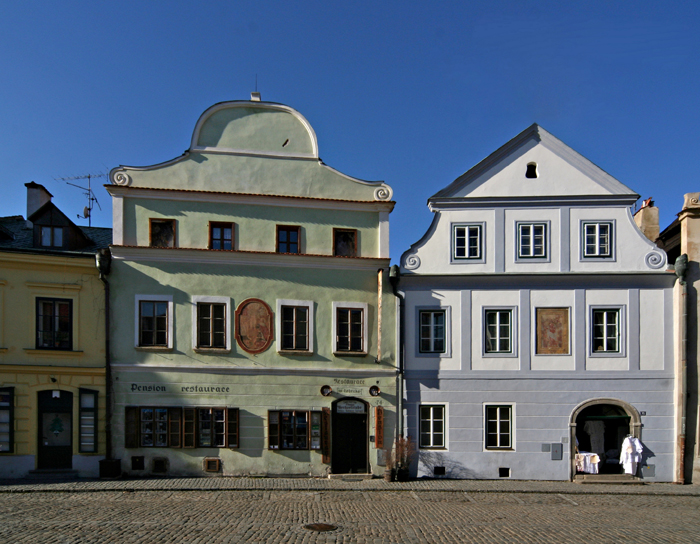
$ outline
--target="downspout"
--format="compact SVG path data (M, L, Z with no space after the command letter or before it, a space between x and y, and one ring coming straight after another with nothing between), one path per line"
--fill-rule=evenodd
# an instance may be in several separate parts
M688 257L686 253L677 258L674 267L681 286L681 300L680 298L681 322L680 368L679 391L678 393L679 405L680 430L677 440L678 453L679 457L678 464L678 471L676 477L676 483L683 485L685 482L685 452L686 430L687 390L687 323L688 307L686 274L688 265Z
M389 278L394 296L399 299L399 323L398 346L398 362L396 374L396 393L397 403L395 433L395 440L403 436L403 384L404 362L404 311L405 299L404 294L397 290L400 280L400 273L398 265L392 265L390 269Z
M106 421L105 424L106 438L105 442L106 454L106 460L112 460L112 433L111 429L112 419L112 387L111 364L110 339L110 285L106 277L109 274L111 266L111 251L107 248L99 250L96 254L96 266L99 272L99 279L104 283L105 307L105 393L106 402L105 417Z

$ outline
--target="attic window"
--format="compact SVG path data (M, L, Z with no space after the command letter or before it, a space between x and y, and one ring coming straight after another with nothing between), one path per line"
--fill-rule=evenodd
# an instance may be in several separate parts
M537 164L536 162L527 163L526 178L538 178Z
M63 247L63 228L61 227L41 226L41 237L40 241L42 247Z

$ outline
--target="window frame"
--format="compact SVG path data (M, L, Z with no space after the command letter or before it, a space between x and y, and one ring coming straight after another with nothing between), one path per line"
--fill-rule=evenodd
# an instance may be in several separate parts
M333 252L333 256L338 257L347 257L351 258L359 256L358 237L358 229L346 228L333 228L333 244L332 248ZM353 233L354 255L338 255L337 250L337 237L339 233Z
M74 324L73 299L39 296L35 297L35 349L40 350L73 351ZM56 303L67 303L69 310L69 317L68 319L70 326L68 333L68 339L67 346L62 347L52 346L42 346L39 339L41 333L49 333L55 335L60 331L55 330L55 319ZM40 304L50 302L53 304L52 321L52 329L48 331L41 330L41 317L44 315L40 313Z
M369 307L367 303L347 302L332 302L332 331L331 329L333 351L335 356L364 356L368 355L368 345L369 341L368 334L368 309ZM355 310L357 309L362 310L362 349L357 351L349 350L340 350L338 346L338 310Z
M483 451L516 451L516 433L515 420L516 408L515 403L484 403L482 420L483 424ZM489 409L497 409L497 421L499 422L498 431L496 434L498 444L494 445L489 445L489 434L488 430L489 414ZM500 443L500 438L503 433L500 432L501 409L508 409L508 430L509 446L502 446Z
M415 306L416 334L415 357L451 357L451 307L447 306ZM444 316L444 351L422 351L422 313L435 313L443 312Z
M142 350L173 350L174 322L174 308L172 295L144 295L136 294L135 299L135 348ZM167 302L167 307L166 320L167 324L166 341L166 345L141 345L140 341L141 325L141 302Z
M520 261L533 262L531 261L548 262L550 259L550 239L551 221L516 221L515 224L516 227L515 232L516 261ZM526 255L523 253L522 240L522 227L530 227L530 235L533 239L530 245L534 251L535 246L534 239L534 228L539 226L543 228L543 232L542 255Z
M149 218L149 247L154 248L174 248L178 247L177 242L177 222L175 219L165 218ZM154 245L153 240L153 227L154 223L159 223L163 224L170 223L172 226L173 236L172 245Z
M448 430L447 426L448 418L448 405L445 403L425 403L423 404L418 404L418 412L417 416L418 426L418 448L422 450L435 450L448 451ZM435 408L442 408L442 445L435 445L434 435L436 434L434 428L434 422L439 420L434 417L433 412ZM424 420L422 412L424 408L429 408L431 416L429 420ZM423 434L429 434L430 440L430 445L423 445ZM428 421L430 425L430 430L426 433L423 432L423 421Z
M282 254L302 254L301 239L301 227L297 225L280 225L276 225L276 229L275 252ZM280 251L280 230L288 233L292 232L296 232L297 236L297 243L296 241L297 248L297 252L285 251L287 252ZM285 241L284 244L291 245L290 241Z
M278 409L274 410L268 410L267 427L267 434L268 450L273 451L307 451L311 450L319 452L322 448L323 439L322 435L323 431L323 425L319 422L318 445L313 445L312 438L317 438L312 432L312 422L315 413L318 421L322 422L322 411L318 410L313 410ZM293 418L298 413L306 414L306 428L305 447L284 447L283 443L282 426L282 413L291 412ZM277 414L277 422L272 424L273 414ZM273 434L273 425L276 425L276 432ZM293 435L296 444L296 428ZM275 441L271 440L275 435ZM295 422L294 427L298 426Z
M513 306L486 306L482 308L482 357L518 357L517 311L517 307ZM487 338L488 326L487 316L489 312L503 312L506 311L510 313L510 351L489 351Z
M588 347L589 357L596 358L622 358L626 357L627 329L626 305L592 305L589 307L588 322ZM618 340L618 351L595 351L594 346L595 340L594 336L595 332L595 314L598 312L616 312L618 320L617 326L618 332L617 338Z
M0 455L5 454L13 454L15 451L15 436L14 421L15 417L14 402L15 398L14 387L0 387L0 393L7 394L9 397L8 406L4 406L0 407L0 412L8 411L8 450L3 450L0 446Z
M196 352L230 352L232 348L231 313L232 302L230 297L211 296L201 295L194 295L191 300L192 304L192 349ZM199 345L199 304L221 304L225 305L225 322L224 326L225 334L225 347L208 347Z
M208 249L219 251L235 251L235 223L231 222L209 221L209 226ZM213 248L215 239L213 235L215 227L216 228L222 229L222 236L220 240L222 243L226 241L223 235L223 229L230 228L231 230L231 247L227 249L223 247L219 248Z
M615 220L580 220L580 260L585 261L615 261L615 256L616 246L615 242L616 228ZM601 224L609 227L608 240L608 253L604 255L599 253L595 254L588 254L586 241L587 235L586 228L592 226L596 226L596 250L599 251L600 245L600 235L599 233Z
M78 407L79 417L79 453L98 453L98 434L99 430L98 425L98 412L99 392L96 390L92 390L83 388L79 388L79 403ZM85 435L83 421L84 414L87 415L91 415L93 423L93 440L92 449L87 449L84 445L84 439ZM93 408L83 408L83 396L93 396Z
M281 354L294 355L309 355L314 353L315 329L314 302L306 300L286 299L276 299L276 327L275 336L277 352ZM282 309L285 307L307 308L307 338L308 350L288 349L283 349L283 329L282 325L283 313Z
M452 237L451 244L451 261L455 263L485 263L485 222L470 222L468 223L453 223L451 226ZM478 256L469 256L468 251L469 247L468 242L465 248L467 255L463 257L457 256L457 228L473 229L477 229L478 235ZM469 241L469 235L467 235L465 240Z
M64 247L65 243L65 231L64 227L59 226L47 225L39 225L39 243L40 247L47 248L60 248ZM50 233L50 244L43 244L43 239L44 229L49 229ZM61 243L56 245L56 231L60 232Z

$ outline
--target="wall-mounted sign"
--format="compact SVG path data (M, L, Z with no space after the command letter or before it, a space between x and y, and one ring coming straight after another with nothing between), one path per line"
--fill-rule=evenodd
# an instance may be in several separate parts
M375 409L375 447L378 449L384 449L384 408L378 405Z
M271 309L264 301L254 298L243 301L237 308L235 314L235 335L238 345L245 351L252 354L260 353L267 349L272 342L273 326L273 318Z
M365 413L365 405L363 402L355 400L342 400L337 403L336 408L336 412L340 414L344 413L363 414Z

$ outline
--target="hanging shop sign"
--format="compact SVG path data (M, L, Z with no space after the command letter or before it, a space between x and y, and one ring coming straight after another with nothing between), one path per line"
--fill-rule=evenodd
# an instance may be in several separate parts
M273 316L270 308L263 300L252 298L244 301L237 308L235 314L235 335L238 345L245 351L252 354L260 353L266 350L272 342L273 324Z
M365 409L365 405L363 402L355 400L342 400L337 403L336 408L336 412L340 414L364 414L366 410Z

